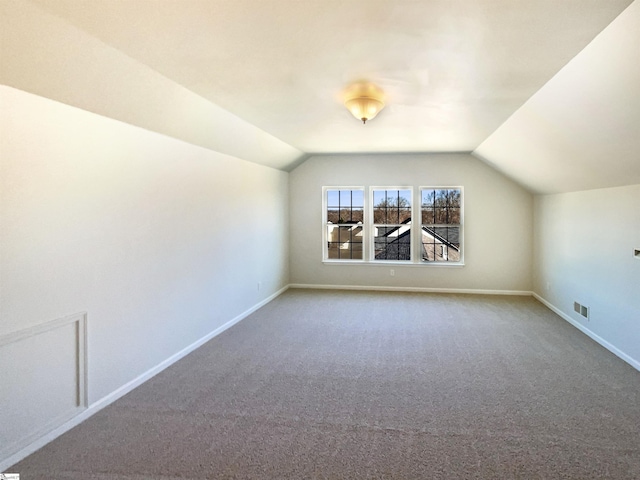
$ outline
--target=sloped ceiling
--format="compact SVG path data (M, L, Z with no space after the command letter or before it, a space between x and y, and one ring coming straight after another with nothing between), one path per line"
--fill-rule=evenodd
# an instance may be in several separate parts
M30 4L76 28L197 97L227 111L292 148L275 167L289 169L301 160L299 154L351 152L433 152L472 151L482 144L478 156L514 178L533 191L557 191L548 178L533 183L531 173L503 152L512 134L493 137L501 125L508 126L520 108L607 27L630 4L631 0L356 0L104 0L3 0ZM386 92L387 106L378 117L364 126L353 119L342 105L342 91L354 81L371 80ZM111 89L107 95L90 99L91 110L144 126L157 124L155 109L123 107L124 114L114 110L123 89ZM115 82L127 83L129 72L111 70ZM562 183L564 189L593 188L589 182ZM206 145L205 131L195 140ZM625 95L637 94L637 87L631 86ZM137 99L130 94L126 101L133 105ZM142 85L131 85L132 91L139 92ZM77 60L89 63L91 54ZM43 32L30 32L34 39Z
M23 0L0 0L0 85L3 89L11 87L181 140L240 159L278 169L287 169L306 158L304 153L173 81L63 20ZM4 113L1 104L0 113Z
M551 193L640 184L640 2L636 1L616 19L591 43L564 67L473 152L535 193Z

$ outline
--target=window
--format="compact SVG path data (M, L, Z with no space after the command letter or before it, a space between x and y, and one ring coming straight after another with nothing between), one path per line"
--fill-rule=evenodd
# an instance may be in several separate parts
M460 188L421 188L421 232L422 260L428 262L461 262L461 209L462 201Z
M415 186L355 186L323 187L323 260L329 263L375 264L392 263L417 266L422 265L463 265L463 187L426 187Z
M364 188L339 189L325 188L325 242L326 248L324 254L324 259L335 260L363 260Z
M412 193L411 189L373 189L373 226L372 230L374 254L372 259L377 260L411 261L411 217Z

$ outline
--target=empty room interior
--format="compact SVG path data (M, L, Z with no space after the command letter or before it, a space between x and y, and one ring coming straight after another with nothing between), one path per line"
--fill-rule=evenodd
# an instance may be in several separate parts
M22 479L399 478L640 478L640 0L341 0L0 0L0 472L18 472Z

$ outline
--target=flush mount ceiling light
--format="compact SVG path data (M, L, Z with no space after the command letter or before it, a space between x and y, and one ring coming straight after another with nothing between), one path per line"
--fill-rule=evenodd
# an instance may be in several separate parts
M353 85L347 89L345 96L345 100L344 104L354 117L366 124L366 121L374 118L384 107L384 94L379 88L372 84L368 83L359 83Z

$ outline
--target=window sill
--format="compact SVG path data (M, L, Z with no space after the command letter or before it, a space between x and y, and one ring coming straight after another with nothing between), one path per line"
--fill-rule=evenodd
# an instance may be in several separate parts
M418 263L397 261L382 261L370 262L359 260L323 260L323 264L327 265L358 266L363 266L386 267L390 266L399 267L418 267L422 268L424 267L428 268L435 267L439 268L443 267L456 268L460 268L465 266L465 264L460 262L422 262Z

